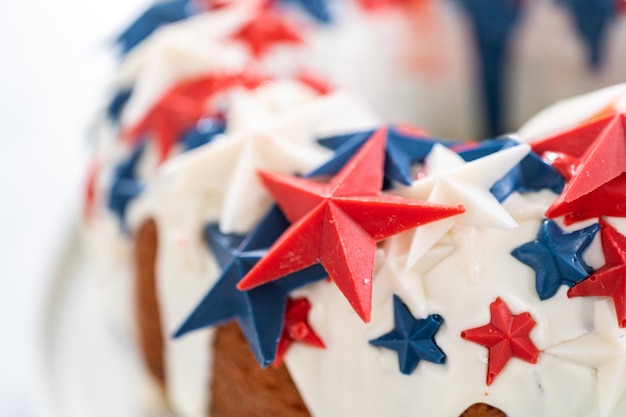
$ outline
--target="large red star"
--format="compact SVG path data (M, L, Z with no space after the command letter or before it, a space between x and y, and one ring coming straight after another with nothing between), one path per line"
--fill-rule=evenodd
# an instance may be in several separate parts
M284 15L268 6L264 6L259 8L256 16L246 23L236 32L232 35L232 39L242 42L247 45L253 55L257 58L262 57L269 50L279 43L288 43L297 44L303 42L299 29L284 18Z
M284 324L282 333L278 344L275 362L272 365L279 366L282 362L284 356L293 342L301 342L319 348L325 348L325 344L314 331L308 322L308 314L311 308L310 302L306 298L290 299L287 302Z
M513 315L507 305L498 297L490 306L491 321L487 325L463 331L460 336L465 339L487 347L489 351L488 366L486 382L489 386L511 358L516 357L533 364L536 363L539 351L529 337L530 332L536 324L528 312Z
M149 134L155 142L160 162L164 161L168 156L172 148L182 133L190 128L204 115L210 112L209 101L218 94L235 86L241 86L247 88L254 88L266 79L247 72L242 73L229 73L211 74L179 82L165 93L140 121L128 130L124 135L130 143L135 144L144 134Z
M562 193L546 212L546 216L552 218L565 215L568 223L603 215L626 216L626 206L622 197L626 191L626 178L622 177L626 170L626 115L619 113L609 113L609 115L595 120L566 132L532 144L533 151L552 160L554 165L568 180Z
M238 284L239 289L246 290L280 278L286 275L318 263L322 264L331 278L346 297L359 316L366 322L370 321L372 279L376 242L420 225L462 213L465 208L436 205L389 195L380 194L383 179L386 133L385 129L379 129L330 182L322 183L306 179L260 171L262 181L292 224L274 244L268 252Z
M573 286L568 292L568 297L587 296L604 296L611 297L613 300L619 327L626 327L626 237L622 235L614 228L604 221L600 221L601 227L601 238L603 251L605 258L605 265L598 269L590 276Z

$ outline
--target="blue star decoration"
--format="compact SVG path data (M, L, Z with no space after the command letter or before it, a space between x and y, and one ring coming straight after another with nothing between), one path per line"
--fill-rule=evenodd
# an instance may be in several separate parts
M111 187L109 193L107 205L110 210L119 218L121 230L127 234L128 230L126 219L127 208L132 201L141 194L144 188L144 182L137 178L136 168L145 148L145 140L132 151L128 158L122 161L115 167L112 178Z
M123 110L130 98L132 94L132 88L125 88L119 90L112 99L107 107L106 112L108 118L114 123L118 123L120 119Z
M160 1L147 8L131 25L118 36L116 42L122 49L122 53L126 54L138 45L160 27L164 25L186 19L196 14L200 11L193 1L187 0L170 0L168 1Z
M246 237L235 235L222 234L216 224L205 226L204 235L222 270L221 274L216 283L175 333L173 337L179 337L191 331L236 320L260 365L265 367L274 362L283 326L288 295L292 290L327 277L327 273L320 264L290 275L283 279L269 283L248 291L241 291L236 288L237 283L259 260L269 247L288 226L288 222L278 208L274 207L251 233Z
M333 158L309 175L331 175L337 172L363 145L379 129L386 129L387 133L385 156L384 175L387 182L395 181L405 185L410 185L412 181L411 167L413 163L422 162L430 152L435 144L441 144L449 147L453 142L435 138L431 138L416 134L408 130L389 125L374 129L323 138L318 140L320 144L335 151Z
M542 189L549 189L556 194L560 194L564 187L565 181L561 174L549 164L547 163L535 153L531 151L521 162L493 185L490 191L496 198L501 203L511 194L516 191L523 193L528 192L538 191ZM468 162L520 144L511 138L503 137L482 142L476 146L457 152L463 159Z
M226 129L226 124L224 119L218 118L208 118L198 121L194 127L183 134L180 141L184 151L188 151L206 144L212 141L216 136L224 133Z
M394 313L395 329L369 342L372 345L396 351L398 355L400 371L402 374L409 375L414 371L421 359L438 364L444 364L447 356L435 342L434 337L443 322L443 318L439 315L433 314L424 319L415 319L407 307L398 296L394 295Z
M590 66L594 69L598 69L602 65L605 40L607 35L609 22L618 14L618 1L612 0L557 0L557 2L568 8L572 15L576 29L586 45L588 53L588 59Z
M330 0L280 0L286 4L293 3L298 5L306 12L312 17L319 22L324 23L330 23L332 20L332 14L331 14L328 2Z
M480 83L482 90L482 96L487 118L485 122L487 136L493 136L503 133L504 117L504 101L506 81L506 71L509 48L513 33L522 13L523 8L526 1L522 0L459 0L466 10L471 23L478 55Z
M586 264L582 258L600 228L597 224L569 233L563 232L553 220L544 220L541 226L536 240L526 243L512 251L512 255L521 262L528 265L535 270L536 278L536 291L542 301L554 296L562 283L570 287L590 275L593 269Z

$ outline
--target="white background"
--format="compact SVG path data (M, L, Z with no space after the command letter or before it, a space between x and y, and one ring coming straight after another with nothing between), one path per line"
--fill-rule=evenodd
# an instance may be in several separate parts
M97 2L92 0L5 0L0 2L0 417L23 417L37 415L37 387L42 377L40 365L38 325L41 321L42 303L60 252L69 232L80 216L81 190L89 157L88 130L90 119L105 101L106 86L115 63L110 45L112 37L148 3L144 0L110 0Z

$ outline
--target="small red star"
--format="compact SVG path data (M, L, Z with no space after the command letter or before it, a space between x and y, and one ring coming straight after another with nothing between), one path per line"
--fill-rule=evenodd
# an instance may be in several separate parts
M569 131L532 144L533 151L554 161L554 165L567 179L566 188L546 212L546 216L552 218L564 215L569 223L602 215L626 216L626 207L621 198L615 198L617 193L622 195L626 192L625 179L618 180L626 171L626 115L618 113L609 113L609 115L592 121Z
M90 221L94 214L96 203L96 197L97 191L96 186L96 182L100 168L98 162L94 160L91 163L88 169L86 179L84 192L84 196L83 217L86 222Z
M282 363L284 356L293 342L301 342L319 348L326 348L325 344L313 330L308 322L308 314L311 308L310 302L305 298L292 299L290 297L287 302L284 325L277 349L276 358L272 366L278 366Z
M600 221L601 229L601 238L603 251L605 258L605 265L598 269L590 276L573 286L568 292L568 297L587 296L601 296L612 297L619 326L623 328L626 327L626 237L622 235L614 228L604 221Z
M299 29L284 18L282 14L271 8L267 6L260 8L257 15L244 25L236 32L232 35L232 39L239 41L247 45L254 57L259 58L278 43L288 43L297 44L303 42Z
M505 303L498 297L490 306L491 322L483 326L463 331L461 334L462 338L487 347L489 352L487 378L486 382L489 386L511 358L516 357L533 364L537 362L539 351L530 339L528 335L536 324L528 312L513 315Z
M155 142L160 163L165 160L183 132L189 129L204 115L210 112L209 101L218 94L236 86L242 86L246 88L254 88L266 79L247 73L235 73L233 74L211 74L196 78L182 81L168 90L137 124L128 130L124 135L131 144L136 143L144 134L149 134Z
M322 264L335 284L346 297L357 313L365 322L369 322L371 310L371 290L376 242L417 226L464 212L463 206L452 207L432 204L389 195L380 194L383 182L386 131L383 127L376 132L328 184L306 179L260 171L262 181L292 224L271 247L266 254L238 284L239 290L247 290L318 263Z

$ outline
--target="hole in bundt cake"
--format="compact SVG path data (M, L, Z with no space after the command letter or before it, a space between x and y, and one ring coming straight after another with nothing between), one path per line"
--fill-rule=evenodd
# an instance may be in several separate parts
M155 221L151 219L142 224L135 237L134 244L135 290L135 300L139 347L146 367L163 389L166 381L164 362L164 345L156 286L156 257L158 245L157 227Z
M476 403L471 406L462 413L460 417L506 417L506 414L497 408L487 404L483 403Z

